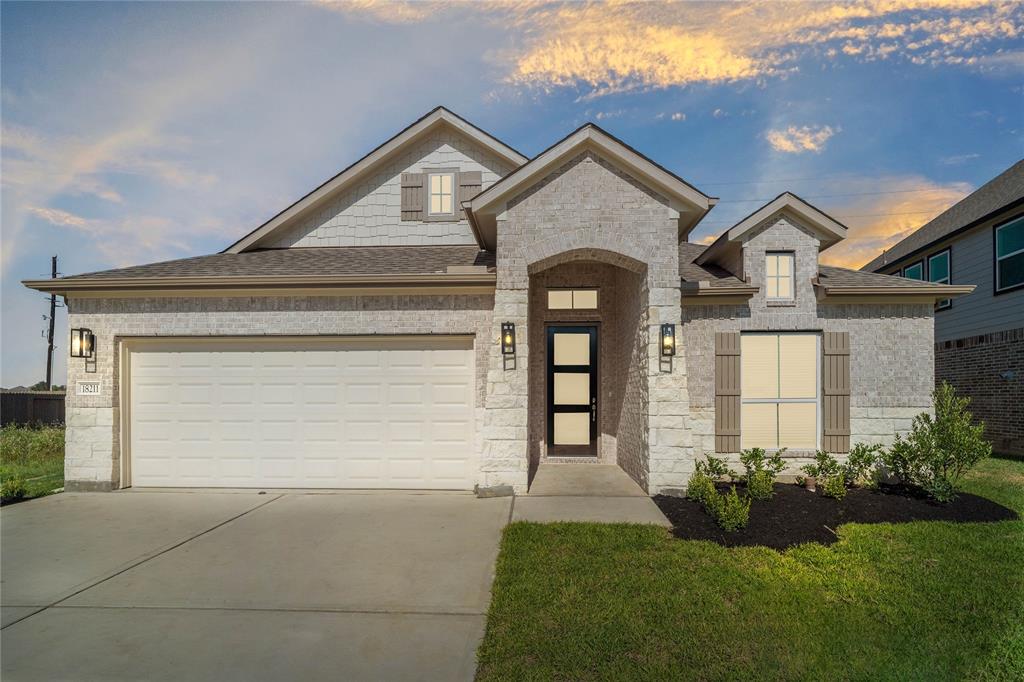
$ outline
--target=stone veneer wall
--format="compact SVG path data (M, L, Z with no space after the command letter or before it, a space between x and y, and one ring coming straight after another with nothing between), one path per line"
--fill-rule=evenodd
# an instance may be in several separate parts
M818 304L811 280L817 275L818 240L809 230L786 218L774 217L752 231L743 245L744 267L753 284L762 288L746 305L684 305L682 343L686 358L691 411L696 449L700 453L714 453L714 332L771 331L847 331L851 336L851 445L858 442L890 444L895 434L909 431L913 416L930 410L933 381L933 312L931 304ZM776 305L767 302L763 294L766 251L795 251L795 301ZM788 452L792 473L809 459L811 452Z
M648 491L653 492L686 484L694 463L685 418L687 412L686 363L676 362L668 372L660 368L658 327L662 321L677 323L680 318L678 251L668 246L677 242L678 216L664 199L591 152L583 152L509 203L498 217L497 280L492 338L498 339L501 321L511 321L517 325L518 355L516 369L503 369L498 343L493 344L489 376L484 432L483 475L487 486L510 485L519 493L526 489L528 474L528 441L504 427L527 427L531 337L528 317L530 274L573 260L600 261L645 274L643 285L647 292L646 333L638 334L646 347L644 373L648 391L647 420Z
M970 410L976 419L985 422L985 435L991 441L996 452L1024 456L1024 328L1010 330L937 343L935 347L935 385L947 380L962 395L971 398Z
M513 169L498 158L461 134L450 130L441 130L406 149L357 186L331 201L315 214L282 234L266 246L281 248L295 247L449 244L475 244L476 240L466 219L448 222L401 221L401 173L406 172L420 172L426 169L456 168L462 171L480 171L484 190Z
M86 372L84 361L72 359L68 365L68 379L65 475L67 489L108 489L120 486L119 342L122 337L277 335L449 334L475 336L477 387L476 403L478 451L483 447L480 438L490 344L493 296L480 294L476 295L376 296L132 298L114 299L81 298L69 300L69 327L89 327L96 335L95 372ZM102 384L101 396L76 396L76 380L99 380Z

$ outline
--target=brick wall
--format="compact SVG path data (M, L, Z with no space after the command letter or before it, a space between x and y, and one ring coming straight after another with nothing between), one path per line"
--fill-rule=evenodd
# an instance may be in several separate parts
M779 250L794 251L796 264L795 301L777 306L765 301L763 290L752 297L748 305L684 305L681 346L687 362L691 421L697 453L714 453L714 333L753 331L846 331L851 335L851 442L890 444L895 434L908 432L914 415L930 410L933 381L933 312L931 304L818 304L811 279L817 274L818 240L810 231L785 218L773 218L752 232L743 245L743 266L753 285L764 288L765 252ZM809 460L811 452L788 451L790 474Z
M1010 330L937 343L935 347L935 385L947 380L962 395L971 398L970 410L976 419L985 422L987 438L991 441L996 452L1024 455L1024 328Z
M512 170L480 145L453 131L439 131L406 149L357 186L331 201L313 215L277 237L267 245L274 247L408 245L435 244L476 244L467 220L448 222L401 221L401 173L406 172L419 172L427 168L457 168L463 171L480 170L485 189Z
M96 336L95 372L87 372L83 361L72 359L68 364L67 420L65 474L69 489L107 489L118 486L120 479L119 350L121 337L256 335L285 335L430 334L474 335L476 352L478 448L489 358L491 326L492 295L432 295L424 296L222 297L94 299L70 299L69 303L69 327L89 327ZM85 397L74 394L76 380L100 380L102 395Z

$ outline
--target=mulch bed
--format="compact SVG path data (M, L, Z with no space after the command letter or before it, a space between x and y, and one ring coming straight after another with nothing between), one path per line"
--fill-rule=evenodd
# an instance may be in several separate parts
M739 531L727 533L720 528L700 504L688 499L658 495L652 499L673 525L672 534L681 539L713 541L725 546L765 546L780 550L809 541L832 545L838 538L835 532L843 523L899 523L915 521L990 522L1018 519L1015 512L988 499L967 493L960 493L954 501L943 505L929 500L919 491L899 486L882 486L876 491L858 488L849 490L844 500L835 500L793 484L776 484L774 497L766 501L753 500L748 525ZM736 487L742 494L742 484Z

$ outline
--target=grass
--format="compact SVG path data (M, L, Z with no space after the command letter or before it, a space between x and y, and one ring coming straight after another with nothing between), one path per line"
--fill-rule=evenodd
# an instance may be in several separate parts
M23 500L46 495L63 486L64 472L64 428L51 426L28 427L8 425L0 429L0 482L5 503L10 491L17 487L17 481L21 481L24 487Z
M761 548L727 548L708 542L675 540L660 528L619 524L512 524L505 530L484 639L478 654L479 680L779 679L1024 680L1024 520L989 524L918 523L841 526L836 545L807 544L782 552ZM962 489L988 497L1024 514L1024 461L990 459L980 464L963 482Z

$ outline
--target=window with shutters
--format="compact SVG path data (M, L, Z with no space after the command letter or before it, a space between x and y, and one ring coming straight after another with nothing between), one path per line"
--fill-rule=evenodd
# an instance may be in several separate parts
M766 295L769 300L792 300L794 296L794 254L790 252L768 252L766 256Z
M740 431L741 448L761 447L767 449L815 449L819 447L820 421L819 335L795 333L775 334L750 333L741 335L740 352L741 398Z
M455 188L455 172L442 172L440 173L428 173L427 178L427 207L429 216L453 216L455 212L454 192Z

